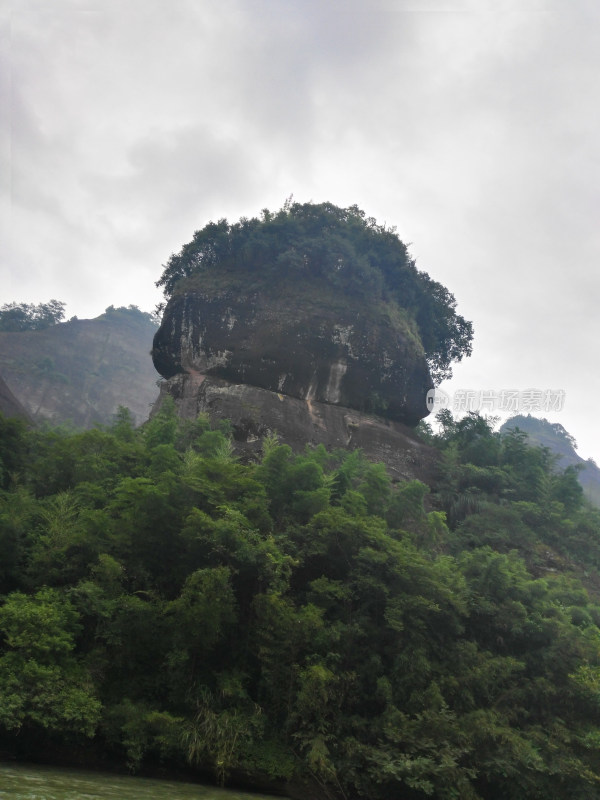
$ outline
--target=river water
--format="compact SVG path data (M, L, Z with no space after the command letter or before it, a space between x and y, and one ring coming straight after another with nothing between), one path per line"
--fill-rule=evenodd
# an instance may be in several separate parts
M220 789L193 784L143 778L38 766L6 764L0 763L0 800L223 800L274 800L267 796Z

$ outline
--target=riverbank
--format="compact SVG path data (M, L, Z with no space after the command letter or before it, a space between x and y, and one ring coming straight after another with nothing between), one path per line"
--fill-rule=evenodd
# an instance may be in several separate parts
M0 797L7 800L23 800L34 797L38 800L80 800L84 797L88 800L164 800L165 796L172 800L272 800L272 795L244 792L204 785L199 783L126 775L118 775L114 773L17 762L0 762Z

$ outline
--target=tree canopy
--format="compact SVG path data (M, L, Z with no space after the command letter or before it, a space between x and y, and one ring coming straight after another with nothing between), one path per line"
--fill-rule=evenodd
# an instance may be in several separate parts
M52 299L46 303L42 303L38 305L13 302L0 306L0 331L8 331L13 332L35 330L41 330L64 321L64 313L65 303Z
M368 301L393 301L411 314L417 325L433 379L437 383L451 376L451 364L471 354L473 332L472 325L456 312L456 299L445 287L420 270L393 228L379 223L356 206L341 208L329 203L294 203L289 200L276 214L264 209L260 218L243 218L232 225L225 219L210 223L195 233L193 239L169 259L157 284L168 298L184 286L182 279L215 271L226 273L244 273L270 281L276 275L285 275L303 281L324 280L346 292L359 294Z
M157 326L160 324L160 317L155 313L142 311L137 305L131 304L127 307L123 306L117 307L113 305L108 306L102 316L107 317L115 316L117 317L121 316L122 317L145 321Z
M530 448L520 431L497 435L485 419L472 414L457 422L446 415L442 434L431 439L440 449L440 477L432 487L415 480L393 485L382 464L369 464L358 451L327 452L322 445L295 454L273 436L265 441L260 461L244 465L234 455L226 422L211 428L207 418L181 422L169 402L140 430L123 408L109 428L80 432L34 429L0 418L0 750L31 759L48 749L64 758L94 738L93 754L139 769L145 763L212 770L216 781L296 781L296 795L321 800L424 800L428 798L598 800L600 796L600 574L600 512L585 505L573 471L558 471L545 448Z

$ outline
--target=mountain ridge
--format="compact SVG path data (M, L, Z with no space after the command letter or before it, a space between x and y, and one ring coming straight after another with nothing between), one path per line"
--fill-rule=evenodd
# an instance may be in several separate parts
M574 439L560 423L551 423L547 419L535 417L531 415L517 415L506 420L500 428L501 433L517 428L526 433L531 443L548 448L558 459L557 464L562 469L571 466L578 469L578 479L583 488L586 497L600 507L600 469L593 459L583 459L576 451L576 443Z
M89 428L99 424L109 424L120 406L127 406L139 425L148 418L150 407L158 393L156 384L159 377L154 370L149 352L157 325L151 315L141 311L134 306L116 309L111 306L101 315L91 320L73 319L39 330L17 331L0 331L0 373L11 392L34 422L49 422L53 424L70 424L79 428Z

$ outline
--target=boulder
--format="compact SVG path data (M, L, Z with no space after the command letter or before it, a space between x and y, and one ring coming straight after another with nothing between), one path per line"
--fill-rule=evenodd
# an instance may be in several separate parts
M425 395L433 386L420 340L407 315L394 303L369 304L357 295L337 293L326 284L301 287L284 281L268 286L250 287L226 284L198 286L197 281L186 286L184 281L166 307L161 326L155 336L152 355L156 369L166 380L178 375L209 376L234 384L249 386L310 403L321 403L369 414L413 426L428 414Z

